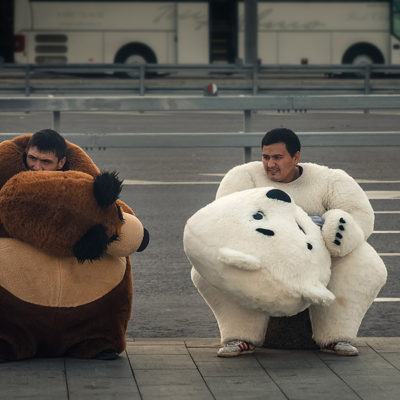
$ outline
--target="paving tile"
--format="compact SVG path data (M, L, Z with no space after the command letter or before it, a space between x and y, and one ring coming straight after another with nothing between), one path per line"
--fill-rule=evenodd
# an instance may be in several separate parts
M271 350L267 350L257 354L257 358L268 374L276 384L289 399L305 399L303 400L316 399L343 400L358 399L357 395L343 382L332 371L318 356L318 351Z
M221 358L217 357L217 349L215 348L197 347L195 348L191 347L193 348L188 348L188 350L191 355L196 362L199 361L214 361L221 360Z
M128 359L125 353L123 353L118 360L96 360L92 359L88 360L84 359L77 359L69 358L65 359L67 377L71 378L78 377L76 376L103 378L103 377L118 378L132 378L132 373Z
M358 373L362 372L367 373L373 373L378 370L394 369L392 368L394 367L370 347L361 349L359 357L343 357L327 353L321 353L317 356L330 368L337 373Z
M395 369L385 369L384 371L380 370L368 373L364 372L354 373L338 373L341 379L353 389L359 396L362 400L398 400L400 397L400 372Z
M355 392L350 388L327 367L322 366L319 368L291 368L285 369L281 368L275 369L268 369L267 371L275 383L282 391L288 399L305 400L315 399L316 400L354 400L359 398Z
M66 377L68 384L69 400L80 399L96 399L103 400L117 398L121 400L126 399L139 400L140 396L138 388L133 377L128 358L124 352L119 359L106 361L98 360L66 359Z
M141 393L143 400L156 400L160 399L183 400L213 400L214 398L204 383L201 385L169 385L149 386L145 386L141 389Z
M375 350L381 352L400 352L400 337L394 337L380 338L376 337L374 338L370 337L372 338L367 338L367 343Z
M189 339L185 340L185 343L188 348L202 347L217 348L220 346L220 339L218 338L191 338L193 339Z
M354 400L398 400L400 396L400 338L357 338L356 343L360 350L359 357L342 357L318 351L306 351L259 349L253 354L235 358L220 358L216 356L219 339L158 339L128 341L127 351L118 360L110 361L70 359L38 359L0 364L0 400L18 399L59 400L113 399L146 400L158 399L191 400L203 399L230 400L241 399Z
M385 353L380 353L381 356L392 365L399 370L400 370L400 352L396 352L392 353L388 352L383 352Z
M141 398L137 387L133 379L134 378L104 378L100 379L93 377L81 377L78 379L69 380L68 386L69 394L68 400L80 400L89 399L106 400L110 399L129 400L140 400Z
M233 400L237 399L244 400L255 399L282 400L287 399L280 389L265 372L262 376L258 374L238 377L207 377L206 382L216 399L228 399Z
M237 377L255 375L259 375L263 376L265 374L256 358L252 355L242 356L244 357L232 358L221 358L214 356L211 358L205 358L201 357L198 361L194 356L194 360L198 369L204 377L214 376L215 377Z
M144 386L169 385L200 385L204 382L198 370L197 369L183 370L171 369L166 370L136 370L134 371L136 381L140 388Z
M155 370L159 369L163 370L168 369L195 369L196 367L189 355L162 355L132 354L134 355L129 355L129 357L133 370L144 369L148 369Z
M4 363L0 364L0 399L23 399L54 400L52 399L62 400L68 398L67 386L65 376L64 359L34 359L24 361Z
M177 345L181 344L185 345L185 339L176 338L136 338L132 341L127 341L127 343L132 344L146 344L151 345L149 344L155 345L160 344L158 345L165 344L177 344Z
M337 376L338 376L364 400L387 399L399 400L400 396L400 371L396 368L386 359L385 355L394 355L395 361L399 362L400 353L383 353L381 355L370 348L369 350L365 349L358 357L337 357L335 358L322 356L321 358Z
M133 345L128 343L126 350L129 355L141 354L154 355L171 355L188 354L188 351L185 345L181 344L165 344L167 345L161 344L142 344L138 345L138 344Z
M300 369L305 368L309 369L314 368L320 368L323 364L314 351L296 350L281 350L263 349L263 351L257 352L255 354L260 363L264 368L283 369Z

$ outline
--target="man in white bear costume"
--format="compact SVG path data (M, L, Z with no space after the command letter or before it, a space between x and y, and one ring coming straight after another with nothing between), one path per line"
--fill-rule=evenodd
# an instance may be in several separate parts
M327 288L337 297L329 306L321 305L312 305L309 309L314 339L323 351L350 356L358 354L358 349L350 343L356 336L363 318L375 298L386 281L387 273L383 262L376 252L366 241L373 231L374 213L366 195L357 183L344 171L310 163L299 163L300 151L300 142L296 134L290 129L273 129L265 135L262 141L262 162L252 162L235 167L229 171L222 180L216 195L217 199L232 193L258 187L274 187L287 193L322 229L322 235L326 246L332 256L331 275ZM192 280L215 314L220 328L222 346L218 351L218 355L224 357L248 353L254 351L254 347L262 345L264 341L269 318L265 312L251 310L238 304L229 296L211 285L193 268L192 273Z

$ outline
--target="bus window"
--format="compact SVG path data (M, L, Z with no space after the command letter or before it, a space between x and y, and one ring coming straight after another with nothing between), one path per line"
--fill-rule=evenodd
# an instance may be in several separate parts
M400 0L393 0L392 5L392 31L393 35L400 39Z

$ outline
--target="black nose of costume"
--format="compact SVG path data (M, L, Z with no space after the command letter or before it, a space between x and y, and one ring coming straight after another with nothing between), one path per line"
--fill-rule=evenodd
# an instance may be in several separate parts
M257 228L256 231L263 234L267 236L274 236L274 232L272 230L260 228Z
M288 194L281 190L277 189L270 189L266 194L267 197L271 199L274 199L282 201L289 203L291 203L291 199Z
M150 237L148 230L144 228L144 233L142 241L140 246L138 250L136 251L140 252L144 250L145 250L149 243Z

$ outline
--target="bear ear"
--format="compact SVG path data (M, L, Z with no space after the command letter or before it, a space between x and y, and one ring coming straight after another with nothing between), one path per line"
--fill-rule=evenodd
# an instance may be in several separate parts
M82 263L87 260L92 261L96 260L102 257L106 251L108 246L109 240L106 233L107 228L103 225L100 224L92 226L74 245L73 248L73 254L81 264Z
M267 197L271 199L274 199L289 203L291 203L291 199L289 195L285 192L281 190L277 189L270 189L266 194Z
M98 204L101 208L105 208L111 205L117 200L120 193L122 189L122 181L118 178L118 174L115 172L104 172L95 177L93 189L94 196Z

